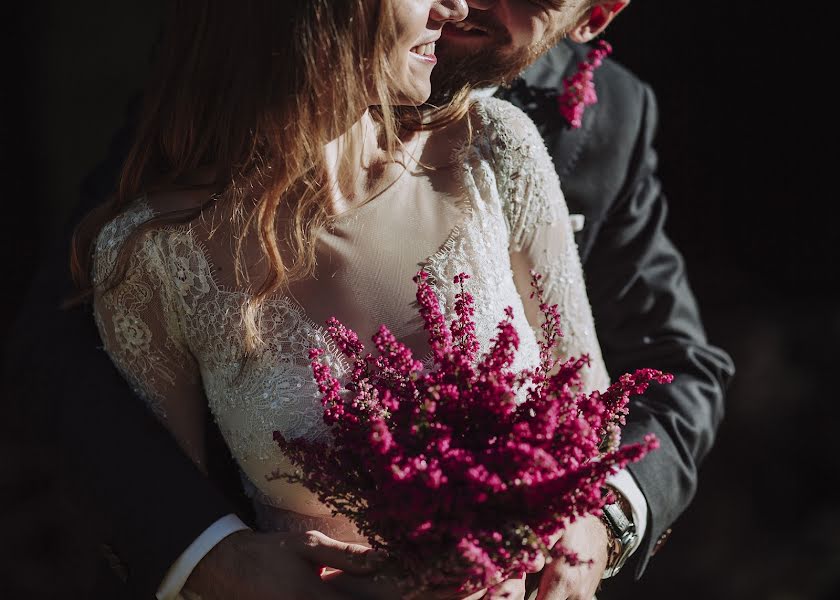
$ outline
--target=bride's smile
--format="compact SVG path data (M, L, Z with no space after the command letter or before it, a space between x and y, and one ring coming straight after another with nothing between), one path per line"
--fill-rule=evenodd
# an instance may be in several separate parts
M437 59L435 55L435 45L436 39L433 41L418 45L411 49L411 54L423 60L435 64L437 63Z
M431 95L431 73L437 62L435 51L444 24L460 22L467 16L468 8L465 0L408 0L400 2L383 3L381 6L390 12L390 25L393 30L392 40L393 44L390 50L386 49L387 59L394 82L391 91L397 104L422 105Z

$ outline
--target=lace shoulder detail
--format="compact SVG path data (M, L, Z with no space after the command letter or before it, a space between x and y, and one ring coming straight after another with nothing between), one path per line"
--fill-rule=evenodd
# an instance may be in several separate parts
M241 310L248 297L244 289L222 287L214 277L214 268L198 231L188 225L166 225L154 228L135 239L129 235L157 213L141 200L103 228L96 245L94 261L95 280L101 281L113 271L121 248L129 241L126 275L121 274L117 285L96 294L95 309L106 351L135 390L169 426L173 425L183 396L201 393L201 405L209 407L235 457L257 481L274 469L247 468L251 460L271 462L278 453L271 434L277 429L290 438L328 440L328 427L324 424L317 386L312 376L308 351L315 346L326 350L326 359L337 374L346 372L346 366L323 328L311 322L301 306L285 295L267 299L257 321L263 343L261 352L246 358Z
M136 201L133 206L121 213L111 221L105 224L97 237L94 250L92 278L96 286L102 285L108 277L112 275L120 252L130 234L141 225L152 218L154 214L150 207L142 199Z
M544 145L542 138L532 120L520 109L506 100L493 97L484 97L476 100L472 107L473 117L481 127L480 136L492 142L499 144L495 149L495 154L502 157L511 150L515 150L524 144L533 144Z
M131 234L141 225L153 217L154 213L144 200L139 201L104 226L96 241L93 259L92 278L97 289L94 298L94 313L106 351L135 391L162 418L166 418L166 397L169 390L185 383L183 375L190 360L190 354L177 308L166 275L166 263L160 248L165 231L159 230L151 231L129 242ZM115 272L121 251L127 253L125 272Z
M477 121L480 138L477 144L484 147L486 156L493 166L504 213L509 228L511 251L518 251L528 244L536 226L551 225L568 217L556 170L542 138L532 120L519 108L504 100L491 97L479 99L474 106L474 117Z

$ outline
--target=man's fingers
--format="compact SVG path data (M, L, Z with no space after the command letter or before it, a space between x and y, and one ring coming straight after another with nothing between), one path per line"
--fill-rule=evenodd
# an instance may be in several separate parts
M339 573L324 582L338 592L350 595L357 599L372 600L393 600L403 598L403 593L399 587L393 579L387 578L360 577L343 573Z
M313 583L307 593L307 595L300 598L316 598L319 600L359 600L360 596L352 590L341 591L333 588L329 583L319 580Z
M525 600L525 578L523 578L509 579L504 581L488 589L486 594L482 600Z
M331 587L340 591L353 594L357 598L367 600L477 600L484 597L486 590L482 590L467 596L463 592L459 592L460 585L444 586L439 586L428 588L411 587L406 581L402 581L388 575L378 574L371 576L357 576L340 573L326 580Z
M384 558L383 554L360 544L348 543L333 539L322 533L314 530L293 537L288 540L287 545L300 556L308 561L321 566L326 566L346 572L363 574L372 572L378 568Z
M543 554L540 554L535 561L535 562L527 571L531 573L536 573L542 571L545 567L547 563L546 558Z

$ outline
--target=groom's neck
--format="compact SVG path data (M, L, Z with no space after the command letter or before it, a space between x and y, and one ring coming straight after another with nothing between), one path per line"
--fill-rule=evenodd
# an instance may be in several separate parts
M570 45L564 41L561 40L557 45L541 56L520 74L527 85L532 86L551 79L548 75L565 72L573 58L574 53Z

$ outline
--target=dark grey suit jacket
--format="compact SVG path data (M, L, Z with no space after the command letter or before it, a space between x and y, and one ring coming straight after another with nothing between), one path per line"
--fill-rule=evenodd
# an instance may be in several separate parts
M666 201L656 174L657 158L653 145L657 122L655 97L648 86L610 59L594 72L598 103L587 108L580 129L570 129L557 108L557 95L563 91L563 79L576 71L589 48L564 41L528 69L519 81L497 93L526 111L537 125L552 156L571 213L584 214L584 229L576 234L597 331L609 373L614 377L646 366L675 374L673 384L653 387L642 397L633 400L623 441L640 442L647 433L655 433L662 447L629 468L649 503L648 529L642 546L633 557L636 577L640 577L660 539L691 501L697 486L697 467L711 447L724 411L724 392L735 370L727 353L707 342L694 296L687 280L683 258L665 233Z

